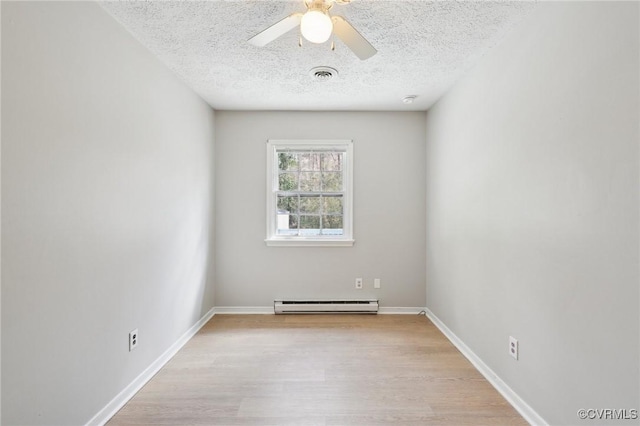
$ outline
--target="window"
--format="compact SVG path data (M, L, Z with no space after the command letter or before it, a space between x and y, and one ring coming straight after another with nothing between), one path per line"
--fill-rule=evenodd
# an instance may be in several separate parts
M278 246L350 246L354 243L352 233L352 173L353 155L352 140L269 140L267 146L267 245Z

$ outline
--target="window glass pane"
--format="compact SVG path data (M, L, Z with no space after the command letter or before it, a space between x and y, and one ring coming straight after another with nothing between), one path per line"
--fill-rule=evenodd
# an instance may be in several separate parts
M284 152L278 152L278 162L279 170L284 171L293 171L298 170L298 159L296 153Z
M321 172L300 172L299 177L300 191L307 192L319 192L321 189Z
M300 215L300 229L310 229L319 230L320 226L320 216Z
M301 171L320 171L321 159L321 154L317 153L301 153L298 155L299 161L299 166Z
M283 191L298 191L298 174L294 172L295 173L280 173L279 176L278 190Z
M323 226L322 233L324 235L343 235L343 215L331 215L329 216L322 216L322 222Z
M321 206L321 201L320 196L312 197L300 196L300 202L299 206L300 210L300 213L306 213L319 214Z
M322 172L322 185L323 191L330 192L341 192L343 189L342 176L342 172Z
M322 170L327 171L341 171L342 169L343 157L344 153L334 152L322 153Z
M289 228L291 229L295 229L299 228L300 216L291 214L289 218Z
M323 212L329 214L343 214L342 196L323 196Z
M298 213L298 196L283 196L279 195L277 199L277 204L278 214L285 213Z

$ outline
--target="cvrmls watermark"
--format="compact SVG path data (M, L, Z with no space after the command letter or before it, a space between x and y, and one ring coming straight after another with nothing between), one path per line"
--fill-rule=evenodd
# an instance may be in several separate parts
M594 420L635 420L639 418L637 409L581 409L577 411L577 415L580 419L587 420L585 419Z

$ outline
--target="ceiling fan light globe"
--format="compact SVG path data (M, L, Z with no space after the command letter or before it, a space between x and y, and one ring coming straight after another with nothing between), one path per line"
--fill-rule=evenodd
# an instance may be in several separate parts
M303 16L301 22L301 32L304 38L310 42L315 43L324 43L330 38L333 28L333 24L331 18L325 13L315 10L317 11L307 11Z

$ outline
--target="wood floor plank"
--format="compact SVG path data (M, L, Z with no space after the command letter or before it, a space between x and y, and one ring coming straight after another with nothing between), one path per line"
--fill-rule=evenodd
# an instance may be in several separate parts
M219 315L213 317L189 343L118 413L110 420L109 425L261 425L334 426L419 425L527 425L524 420L424 316L399 315Z

